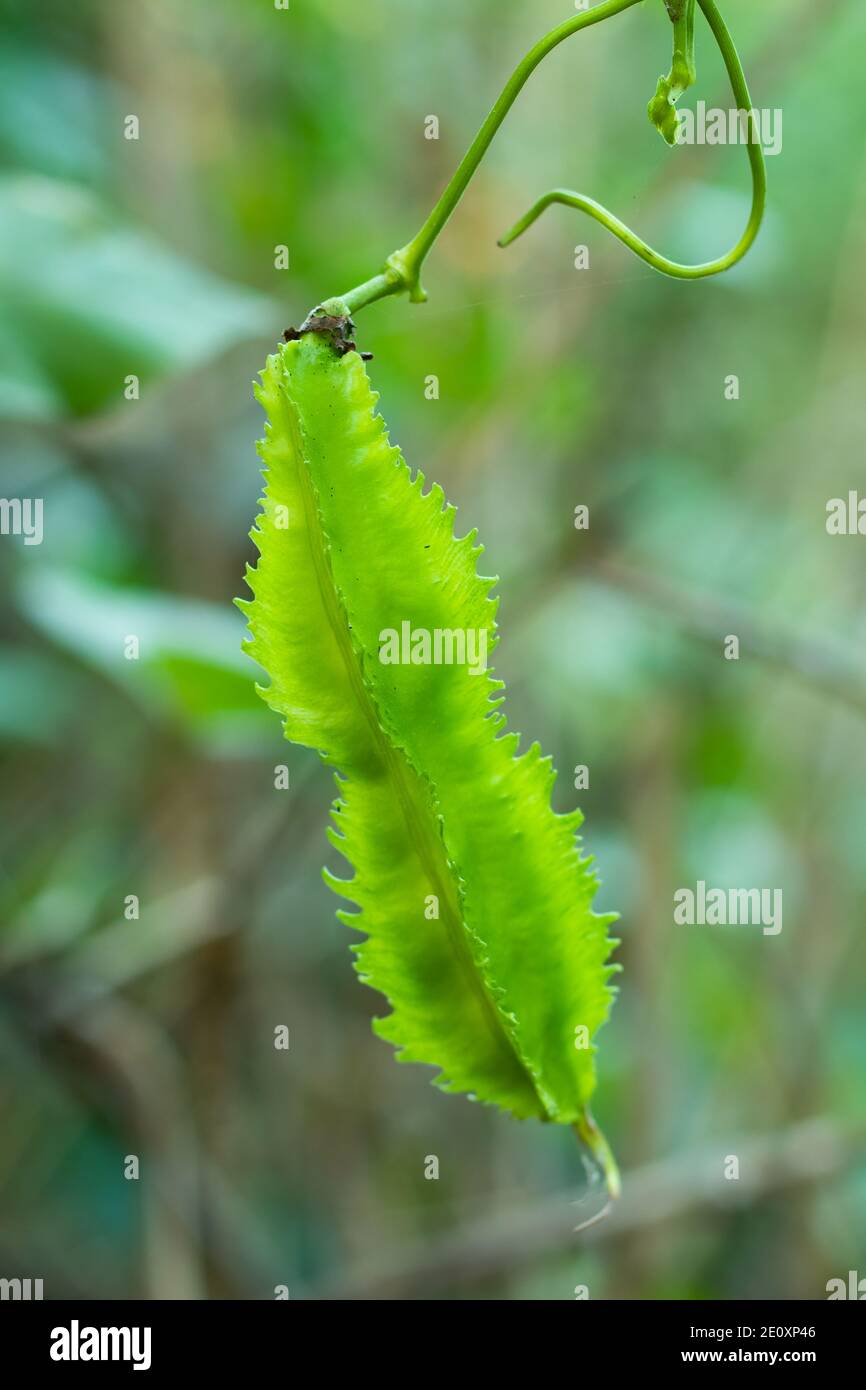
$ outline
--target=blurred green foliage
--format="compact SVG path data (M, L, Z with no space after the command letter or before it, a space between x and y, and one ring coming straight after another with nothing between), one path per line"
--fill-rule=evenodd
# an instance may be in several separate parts
M353 977L347 936L319 879L330 781L313 757L287 745L257 697L231 600L241 589L259 483L254 445L262 422L249 385L278 334L319 300L361 281L416 230L519 54L569 9L561 0L309 0L279 12L264 0L0 1L0 416L3 495L44 498L44 543L1 536L0 734L4 763L0 895L0 1274L45 1277L47 1296L271 1296L277 1282L297 1293L372 1271L385 1251L427 1243L560 1192L566 1232L583 1175L569 1136L514 1123L429 1088L422 1068L401 1068L368 1028L380 1002ZM784 153L770 163L770 217L755 253L725 279L692 286L663 281L593 226L559 209L506 253L494 241L534 195L561 182L592 192L670 253L697 260L722 250L744 223L749 187L741 149L667 149L646 122L646 96L670 56L662 6L645 6L562 47L528 87L428 264L426 307L386 301L358 318L393 437L479 528L502 593L499 669L509 683L511 724L540 739L561 770L557 804L571 806L573 767L590 766L585 839L605 878L599 906L621 910L621 998L603 1037L597 1112L627 1169L707 1147L722 1162L741 1142L820 1115L840 1135L861 1125L866 1095L864 539L825 534L826 499L866 488L862 435L866 299L861 181L866 100L860 64L866 17L855 0L726 0L758 105L784 110ZM568 1298L584 1282L594 1297L822 1297L826 1281L866 1261L866 1172L845 1165L726 1212L715 1206L588 1245L577 1239L477 1272L469 1240L464 1267L426 1289L436 1297ZM696 881L784 889L784 932L673 927L672 893ZM700 29L696 99L727 105L722 69ZM742 631L740 663L721 659L725 634ZM141 1156L141 1180L123 1180L126 1154ZM590 531L573 530L577 504L591 507ZM574 270L574 245L590 247L590 271ZM273 1049L278 1023L291 1028L290 1052ZM123 659L126 634L140 636L140 660ZM427 1154L440 1157L440 1181L423 1180ZM424 140L427 114L440 115L440 140ZM275 790L274 766L286 763L292 788ZM725 401L727 375L740 376L741 400ZM276 246L289 247L290 270L274 269Z

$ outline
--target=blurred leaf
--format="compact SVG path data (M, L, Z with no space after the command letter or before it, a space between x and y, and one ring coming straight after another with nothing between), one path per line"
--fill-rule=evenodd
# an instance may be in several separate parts
M649 698L671 678L679 680L688 661L677 635L643 613L631 600L592 581L569 581L538 606L520 631L503 642L503 664L521 671L537 705L553 718L568 709L570 725L580 729L582 742L596 749L596 756L616 751L645 712Z
M35 176L13 176L0 179L0 285L6 304L5 327L0 338L0 402L6 415L35 418L94 412L122 402L125 376L137 375L142 391L161 375L186 369L215 355L233 343L265 330L272 315L266 298L234 286L186 262L144 234L117 223L96 197L73 185Z
M80 685L57 659L47 654L9 645L0 648L0 739L18 740L49 745L59 740L63 720L75 709L81 696Z
M107 81L69 60L45 50L32 49L19 43L7 43L0 53L0 151L6 161L50 175L92 181L105 177L109 169L104 151L107 105Z
M234 728L239 738L272 728L255 693L249 661L242 653L243 622L231 607L141 590L117 588L57 570L42 570L21 580L18 590L21 609L30 622L89 666L94 666L152 712L179 719L196 732L222 738ZM126 639L135 636L140 650L136 660L124 656Z

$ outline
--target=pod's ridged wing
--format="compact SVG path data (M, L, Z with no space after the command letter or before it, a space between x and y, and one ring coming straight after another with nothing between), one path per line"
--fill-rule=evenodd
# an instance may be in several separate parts
M437 485L426 491L388 440L364 366L355 352L340 358L314 333L269 358L259 395L271 421L261 450L268 484L255 537L261 559L251 575L250 652L271 676L264 697L284 718L287 737L318 749L340 772L340 798L334 807L334 842L355 870L351 881L328 880L361 911L342 918L368 935L357 949L361 978L387 995L394 1011L376 1025L406 1059L437 1065L444 1088L467 1092L516 1113L573 1123L579 1120L595 1083L592 1050L574 1045L581 1028L592 1038L611 1007L609 921L591 910L597 879L576 845L580 815L558 816L549 804L555 773L536 745L519 755L517 736L503 732L501 685L482 667L496 642L492 580L478 577L475 536L454 539L454 514ZM382 663L380 634L441 633L440 664Z

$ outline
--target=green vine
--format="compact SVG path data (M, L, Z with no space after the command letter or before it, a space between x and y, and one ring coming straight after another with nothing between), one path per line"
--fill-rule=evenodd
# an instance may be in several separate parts
M353 313L381 299L406 292L413 303L425 302L427 296L421 282L421 271L428 254L456 208L517 97L536 68L559 45L574 34L633 8L641 0L609 0L555 27L529 51L515 69L438 202L414 238L387 258L383 271L321 307L325 310ZM643 261L666 275L683 279L705 278L726 271L742 259L753 243L762 223L766 202L766 173L762 147L750 122L747 150L752 179L752 206L746 229L737 244L724 256L698 265L683 265L657 252L608 209L586 195L555 188L541 197L497 243L504 248L523 234L549 206L557 203L581 211L600 223ZM656 94L649 106L650 118L670 144L675 143L678 120L675 103L696 78L694 51L695 5L699 5L722 55L738 109L752 109L749 88L736 47L714 0L663 0L673 27L673 59L669 76L660 79Z
M659 78L657 90L648 107L649 118L670 145L676 144L679 125L676 103L686 90L696 82L695 45L694 29L695 15L695 0L664 0L674 28L674 50L670 74Z

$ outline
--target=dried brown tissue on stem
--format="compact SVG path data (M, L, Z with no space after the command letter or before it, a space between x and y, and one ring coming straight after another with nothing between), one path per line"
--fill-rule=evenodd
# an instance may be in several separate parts
M321 306L311 313L298 330L292 326L283 331L283 340L287 343L299 341L308 333L318 334L328 341L338 357L343 357L349 352L358 350L355 340L355 326L344 303L332 301L328 306ZM361 351L360 355L363 361L373 361L373 353Z

